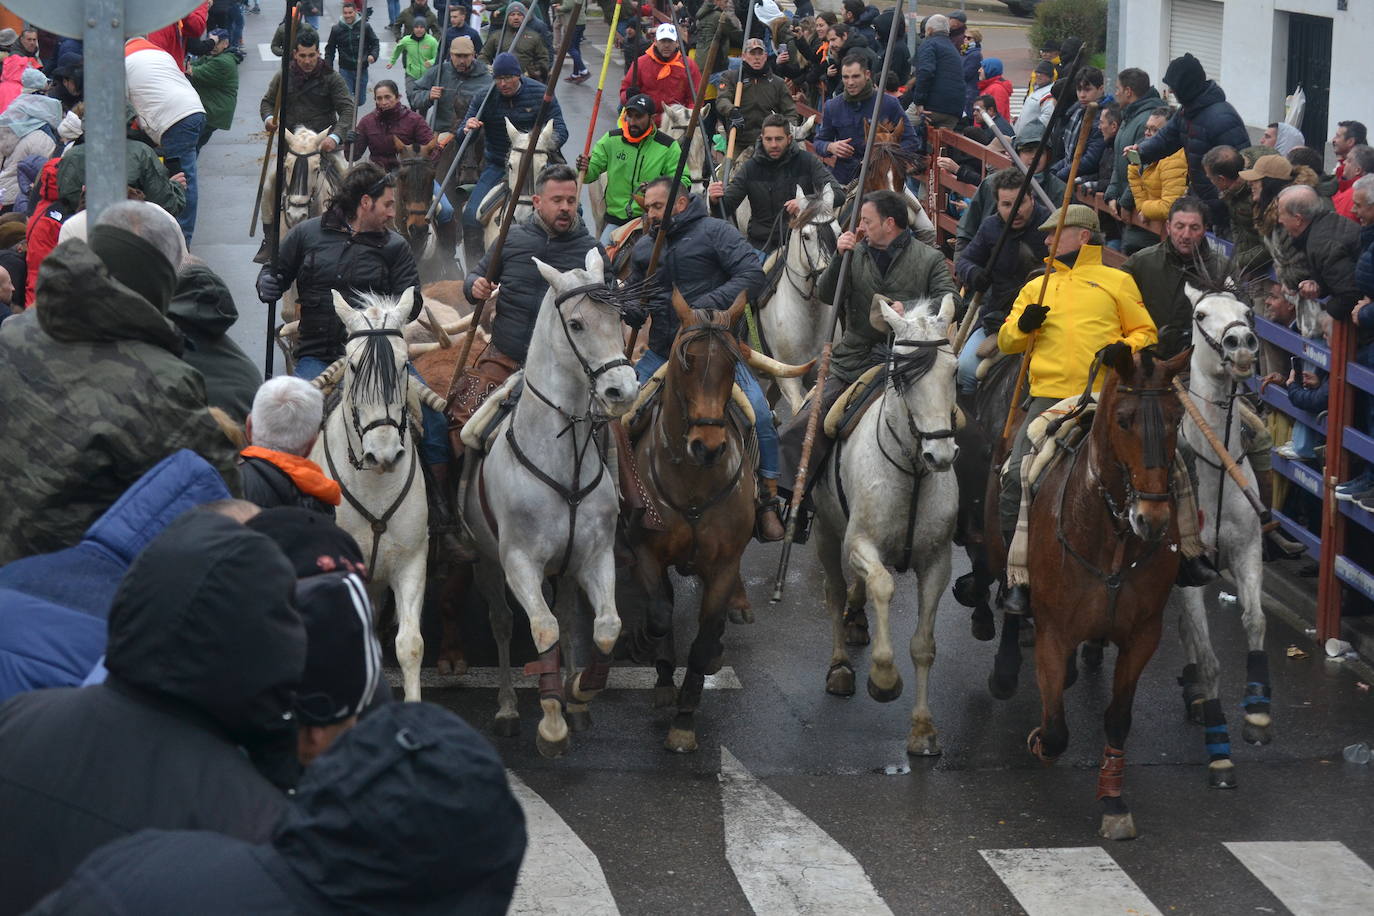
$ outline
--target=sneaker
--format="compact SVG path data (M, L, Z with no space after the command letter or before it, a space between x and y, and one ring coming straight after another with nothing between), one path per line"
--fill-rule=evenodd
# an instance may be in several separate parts
M1345 483L1337 485L1334 489L1335 497L1341 501L1351 501L1374 485L1374 478L1367 472L1365 472Z
M1361 496L1353 501L1362 509L1368 512L1374 513L1374 489L1359 495Z
M1279 446L1275 450L1276 454L1290 461L1296 461L1302 458L1295 449L1291 440Z

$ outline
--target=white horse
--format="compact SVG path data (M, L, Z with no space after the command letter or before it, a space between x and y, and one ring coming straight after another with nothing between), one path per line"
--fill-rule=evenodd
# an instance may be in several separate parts
M285 146L285 192L282 196L281 239L299 223L322 214L347 170L347 164L341 152L323 152L318 148L327 135L302 126L294 130L284 129L282 135ZM282 297L283 320L292 321L299 317L299 301L294 282ZM268 185L264 192L267 200L274 200L275 170L269 170Z
M799 208L797 217L788 224L786 241L776 256L784 259L784 266L772 296L758 314L760 329L771 356L787 364L802 364L816 356L822 348L828 327L827 304L818 302L816 296L818 281L833 256L840 231L831 187L827 184L819 194L808 196L797 185L795 199ZM800 378L777 377L777 385L790 404L794 416L801 408L804 391Z
M415 439L419 425L410 423L411 411L418 412L419 386L412 387L407 368L407 345L403 335L412 303L413 289L407 289L396 299L362 293L363 309L354 309L336 290L333 295L335 310L347 333L340 403L328 416L310 457L341 485L344 496L336 515L337 524L355 538L368 560L369 590L374 608L384 608L385 589L390 588L395 599L398 628L395 649L403 675L405 700L419 701L423 642L420 625L425 585L429 534L426 489Z
M615 467L605 460L604 422L627 411L639 390L635 372L623 355L622 323L618 309L594 299L594 286L606 289L600 252L594 248L586 254L585 269L561 272L535 258L534 262L549 286L536 321L523 375L525 390L513 412L492 432L490 449L472 468L462 510L484 561L478 567L478 580L487 599L502 666L495 731L506 736L518 734L519 724L508 653L513 621L505 595L506 586L525 609L540 659L526 670L539 671L542 714L535 743L545 757L560 756L569 746L569 730L563 712L565 686L560 675L560 635L566 639L569 620L552 614L542 592L545 581L554 576L560 608L575 607L577 585L593 610L596 654L588 668L570 676L565 688L578 713L603 688L621 623L615 602L614 536L619 509Z
M693 134L687 158L686 171L690 178L690 188L695 193L704 194L711 179L713 168L710 162L704 131L699 128ZM659 129L681 144L693 111L685 105L674 103L665 106Z
M855 673L845 647L847 619L860 615L871 595L876 617L867 692L880 703L895 700L903 690L889 635L889 612L895 582L887 567L912 568L918 576L919 613L909 650L916 670L916 696L907 744L909 755L939 755L938 737L928 705L929 672L935 656L934 627L939 600L950 579L952 541L958 506L958 485L952 466L957 453L953 427L956 358L947 336L954 313L954 298L947 295L935 315L928 299L902 305L875 295L874 310L895 336L880 402L870 407L847 440L835 443L835 451L815 486L817 551L825 572L826 602L832 617L833 648L825 689L832 694L851 697L855 689ZM846 572L853 578L846 594Z
M1197 504L1204 517L1200 536L1219 567L1229 569L1237 589L1248 646L1243 738L1254 745L1270 741L1269 675L1264 646L1266 621L1261 602L1263 570L1261 521L1246 497L1222 468L1216 454L1192 419L1185 415L1181 436L1196 456ZM1237 395L1243 391L1242 384L1253 375L1260 346L1251 325L1251 309L1229 293L1206 293L1188 286L1186 292L1193 304L1193 351L1190 365L1189 392L1203 419L1215 431L1250 482L1246 489L1255 490L1255 479L1245 451ZM1205 740L1210 753L1209 782L1212 787L1227 788L1236 786L1225 717L1219 699L1219 664L1211 642L1202 589L1177 587L1169 598L1180 611L1180 633L1185 652L1184 697L1190 717L1205 724Z
M506 178L504 184L495 186L485 197L481 206L485 247L489 249L499 235L508 197L515 185L522 156L531 135L517 130L507 117L506 127L510 145L506 166ZM533 212L533 202L529 189L533 187L534 179L548 162L550 155L558 150L554 132L554 121L548 120L541 130L532 158L527 187L523 189L513 216L515 223L520 223Z

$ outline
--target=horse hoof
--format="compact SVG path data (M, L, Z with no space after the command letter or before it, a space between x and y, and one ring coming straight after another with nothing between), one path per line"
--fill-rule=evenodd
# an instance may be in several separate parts
M665 743L665 749L674 753L692 753L697 751L698 747L696 736L694 731L674 727L669 730Z
M592 718L589 710L585 706L579 709L570 704L567 711L566 718L570 730L574 732L581 732L589 730L592 725Z
M1057 761L1058 756L1046 756L1044 752L1041 726L1036 726L1029 734L1027 740L1027 750L1045 766L1053 765Z
M875 700L882 703L894 701L900 697L903 689L903 684L899 675L890 688L883 688L877 685L871 675L867 680L867 689L870 696Z
M1210 788L1219 789L1233 789L1237 787L1238 783L1233 762L1229 760L1219 760L1208 764L1208 783Z
M1081 653L1082 664L1085 670L1089 672L1098 672L1103 668L1104 651L1102 646L1089 643L1083 645Z
M999 677L995 672L988 676L988 690L992 697L999 700L1008 700L1015 694L1019 680L1015 675L1008 678Z
M497 717L494 722L493 731L497 736L509 738L518 736L520 732L520 721L518 717Z
M1128 840L1137 838L1137 833L1131 812L1121 814L1103 814L1099 834L1102 838L1113 840Z
M990 609L983 607L974 610L971 619L971 632L974 639L978 641L992 641L996 635L995 619Z
M730 623L740 625L751 624L755 622L755 617L751 607L732 607L727 610L727 618Z
M709 675L717 674L723 666L723 654L715 657L707 664L704 670L704 674Z
M849 665L841 663L832 666L826 676L826 692L831 695L847 697L854 695L855 691L855 673Z
M1205 700L1199 697L1188 702L1185 710L1188 721L1193 724L1201 725L1205 724L1203 707Z
M442 656L437 661L436 666L437 674L445 676L460 676L465 675L468 671L468 664L465 658L460 655L453 659Z
M560 741L549 741L537 732L536 737L536 747L540 756L549 759L555 759L564 755L570 749L570 734L565 735Z
M655 686L652 697L652 708L659 709L672 707L676 705L677 695L676 687L672 684Z
M913 732L908 738L907 747L907 755L921 757L935 757L942 755L942 750L939 746L937 736L933 733L918 735Z
M866 622L861 625L858 623L852 622L845 625L845 646L854 648L867 646L870 642L870 636Z
M1248 715L1242 726L1243 739L1246 743L1257 746L1267 745L1273 740L1269 723L1252 723Z

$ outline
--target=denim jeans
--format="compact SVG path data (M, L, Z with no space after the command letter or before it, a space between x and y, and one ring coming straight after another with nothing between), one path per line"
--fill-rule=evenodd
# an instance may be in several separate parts
M777 479L779 475L779 448L777 431L773 423L772 410L760 385L744 363L740 360L735 367L735 381L747 397L755 413L755 426L760 458L759 476L768 479ZM644 384L666 361L664 357L652 350L646 350L635 368L640 383Z
M338 73L344 80L350 91L354 92L356 104L361 105L364 95L368 90L368 72L365 67L362 72L362 84L357 84L357 71L338 67Z
M450 447L447 433L447 422L443 415L422 403L421 410L423 432L419 445L419 452L424 462L431 465L449 462L451 456ZM329 364L318 357L304 356L298 360L293 374L297 377L309 381L323 373ZM418 380L420 376L413 366L408 364L407 369L411 376Z
M437 179L434 183L434 194L439 198L439 206L436 212L437 223L446 225L452 221L454 214L453 206L446 196L441 194L441 187L440 183Z
M483 200L491 189L502 183L506 172L504 164L494 164L488 161L484 165L467 203L464 209L463 218L463 225L470 228L480 228L482 224L478 220L478 211Z
M197 154L199 141L205 124L205 113L193 113L175 123L164 132L160 142L164 157L178 158L186 180L186 203L182 212L177 218L189 248L195 226L197 206Z
M573 66L572 75L579 75L587 71L581 52L580 47L582 41L585 33L585 25L579 25L575 27L571 44L569 49L569 53L572 59Z
M607 221L600 235L599 240L603 247L609 247L612 243L612 234L622 226L608 222Z
M981 361L975 351L987 337L986 332L980 324L971 333L963 348L958 356L957 375L957 389L959 393L966 394L973 393L977 386L976 370Z
M399 16L400 8L400 0L387 0L387 4L389 20L388 24L396 22Z

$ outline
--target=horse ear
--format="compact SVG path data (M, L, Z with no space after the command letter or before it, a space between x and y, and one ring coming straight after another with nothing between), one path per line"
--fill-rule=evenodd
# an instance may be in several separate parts
M520 133L515 127L509 118L505 118L505 120L509 142L513 145L517 143L520 137Z
M952 293L948 293L943 297L937 317L940 322L947 325L954 320L956 306L955 297Z
M532 259L534 264L545 281L556 294L560 291L561 284L563 275L561 271L542 261L537 257Z
M870 323L876 330L885 333L889 330L899 333L903 320L904 310L900 301L886 298L880 293L875 293L870 303Z
M726 313L727 326L733 328L743 314L748 298L748 294L746 290L742 290L738 295Z
M553 120L547 120L541 130L538 140L537 148L541 149L552 148L554 135L553 131L555 126Z
M347 329L351 331L355 323L358 312L337 290L332 290L332 297L334 309L337 316Z
M294 136L291 130L284 127L282 131L283 140L288 148L294 147Z
M1207 293L1195 287L1190 283L1185 283L1184 292L1190 303L1195 308L1198 303Z
M593 246L586 254L584 262L585 270L592 275L594 282L604 282L604 265L602 249L598 246Z
M834 197L833 188L830 183L826 183L822 192L822 199L827 209L833 212L834 206Z
M1190 346L1172 358L1163 363L1163 367L1166 374L1170 379L1189 369L1193 348Z
M416 289L413 285L408 287L400 294L395 303L389 311L396 319L396 326L403 328L409 321L409 317L416 298Z
M806 196L804 190L800 184L795 186L795 200L798 202L799 206L805 207L805 200Z
M817 116L813 115L804 120L794 133L796 138L801 139L810 136L814 128Z
M692 309L675 285L671 295L673 307L681 323L685 325L689 323L692 319Z
M1129 380L1134 375L1134 354L1129 344L1120 340L1104 347L1101 353L1104 364L1109 366L1123 379Z

